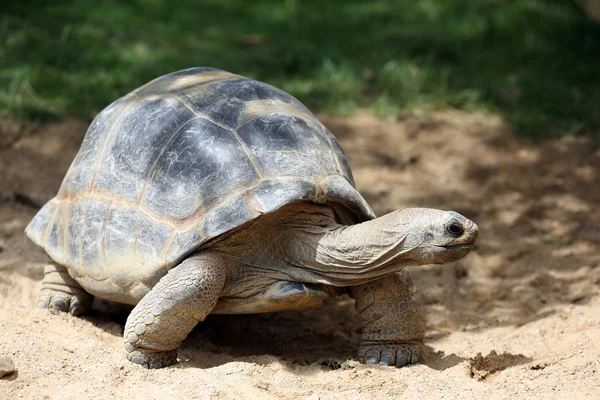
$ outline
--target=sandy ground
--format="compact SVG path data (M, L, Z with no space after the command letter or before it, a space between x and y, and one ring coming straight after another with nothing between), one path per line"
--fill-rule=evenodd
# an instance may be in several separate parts
M87 127L84 121L67 121L46 127L24 126L0 120L0 354L12 358L18 372L0 379L0 398L100 399L197 398L307 398L311 399L382 398L600 398L600 154L583 139L570 138L536 144L515 138L500 117L442 111L425 118L393 122L362 114L350 119L323 117L323 122L336 134L348 154L358 187L379 215L397 208L423 206L455 210L478 222L481 235L475 252L453 265L414 268L413 273L428 326L424 363L407 368L365 367L353 360L360 338L357 316L350 298L338 298L318 310L245 316L209 316L182 345L179 364L163 370L145 370L125 360L121 337L127 310L99 304L96 311L82 318L33 309L47 255L26 238L22 231L38 207L54 195Z

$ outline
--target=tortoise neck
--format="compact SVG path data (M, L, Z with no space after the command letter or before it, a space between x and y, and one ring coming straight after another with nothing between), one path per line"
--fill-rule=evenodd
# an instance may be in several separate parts
M376 219L349 226L341 226L324 236L323 241L319 244L334 252L332 257L351 268L362 268L376 270L394 264L399 270L406 266L415 264L415 260L412 256L415 248L405 241L409 234L408 226L402 225L397 225L395 216L391 213Z
M323 276L323 282L336 286L340 286L363 283L381 276L400 271L406 266L418 264L417 260L416 247L410 245L406 239L409 235L408 226L398 226L394 213L385 216L358 224L348 226L332 223L327 226L320 224L310 224L297 227L292 238L286 245L288 256L292 257L292 262L304 268Z

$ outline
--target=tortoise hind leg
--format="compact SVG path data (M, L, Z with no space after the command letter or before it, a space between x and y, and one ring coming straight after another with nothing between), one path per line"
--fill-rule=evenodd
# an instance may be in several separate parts
M127 319L124 336L128 359L147 368L162 368L176 363L177 349L192 329L212 311L225 284L226 269L224 260L216 253L205 251L191 257L169 271L137 305Z
M44 276L40 293L38 297L37 308L46 308L64 312L68 312L76 316L84 314L91 308L93 300L93 296L86 292L69 274L66 268L57 264L48 264L44 270Z

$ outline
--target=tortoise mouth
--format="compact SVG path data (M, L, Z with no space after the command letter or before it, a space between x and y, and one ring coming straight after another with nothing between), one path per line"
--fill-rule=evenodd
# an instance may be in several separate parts
M457 244L441 245L437 245L437 255L438 259L436 263L441 264L451 263L452 262L457 261L468 255L474 247L474 243L455 243Z
M468 250L473 248L474 244L472 243L470 244L458 244L443 246L438 246L449 250Z
M461 250L470 249L474 246L475 242L475 238L471 237L468 237L463 239L459 242L455 242L445 245L437 245L437 247L441 247L450 250Z

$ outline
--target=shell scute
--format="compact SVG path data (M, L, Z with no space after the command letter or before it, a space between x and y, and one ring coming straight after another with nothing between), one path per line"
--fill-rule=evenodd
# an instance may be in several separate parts
M147 83L133 92L135 95L141 97L153 95L176 95L183 92L195 90L197 91L199 87L215 82L232 79L240 79L241 77L237 75L213 68L207 67L198 67L179 71L159 77Z
M135 261L135 271L137 275L138 281L149 287L153 287L158 281L168 270L166 263L163 258L165 247L170 240L174 232L173 228L160 224L154 223L151 221L145 221L137 237L135 250L136 254ZM157 273L160 269L161 273Z
M285 179L264 180L261 185L253 189L249 192L253 203L259 206L263 213L268 213L273 211L280 207L282 203L287 204L300 199L311 199L315 197L316 193L316 187L314 182L299 178L294 177Z
M103 247L105 255L110 255L110 259L107 263L107 269L110 280L119 286L125 288L130 288L139 282L139 278L136 272L136 251L137 243L136 241L140 226L145 219L144 215L139 212L135 209L121 207L117 204L113 203L108 208L104 223ZM134 245L129 242L133 239ZM160 247L160 242L156 244Z
M111 104L95 117L87 131L80 149L64 179L59 190L59 195L64 194L75 193L85 189L89 190L91 183L94 179L99 159L102 153L107 137L115 128L118 121L126 110L136 103L129 98L125 97L117 100Z
M164 258L166 264L173 266L180 257L191 249L195 248L198 243L204 243L208 238L201 233L197 224L193 224L188 227L183 229L179 229L176 233L168 247L164 249Z
M95 180L93 190L117 193L121 197L133 201L139 201L145 188L156 161L164 150L169 147L171 138L195 116L174 98L150 98L140 100L123 115L115 125L116 134L106 137L106 150L102 158L97 161L99 166Z
M59 205L55 210L51 218L53 222L47 226L43 239L45 248L49 254L56 254L56 262L63 263L66 261L64 251L65 241L64 243L66 226L65 228L64 222L66 215L66 209L65 205Z
M109 278L109 274L106 268L106 255L104 247L105 243L104 237L105 235L105 221L110 204L104 201L93 199L84 199L78 204L82 213L81 220L78 224L80 230L81 240L81 247L83 251L81 255L81 263L84 265L85 275L96 281L105 280ZM77 261L73 260L69 260L67 264L71 269L75 262L80 262L79 258ZM52 258L56 259L54 255L46 248ZM112 258L112 253L107 255Z
M250 206L244 193L240 191L239 195L235 196L229 201L210 209L206 214L204 218L202 232L204 236L212 238L235 228L240 225L239 221L249 221L260 215Z
M50 228L53 223L54 214L59 204L57 201L50 201L45 204L37 213L35 217L28 225L26 229L26 233L31 240L40 245L44 246L46 230Z
M178 96L192 109L200 115L204 115L218 123L227 125L234 129L248 119L247 111L255 101L268 101L285 105L293 104L294 106L307 111L302 104L286 93L278 89L264 83L242 78L242 79L213 82L205 85L197 90L182 93Z
M198 215L200 208L205 208L225 197L236 188L251 184L259 178L248 155L231 132L205 119L199 118L190 121L172 142L169 148L158 157L153 174L150 178L143 202L151 208L159 212L166 210L171 218L182 220Z
M67 262L70 266L72 276L85 276L86 274L84 267L82 258L83 254L83 241L81 233L82 225L82 220L84 215L82 211L82 203L76 203L74 204L69 204L70 208L70 212L69 219L67 223L68 227L68 241L67 245L68 247L65 255L67 258Z
M269 114L248 123L238 129L239 135L247 145L252 155L256 160L262 171L265 171L265 177L294 176L301 177L305 176L314 177L336 173L336 165L331 162L324 163L323 159L328 159L331 149L315 131L315 127L304 120L288 114Z

